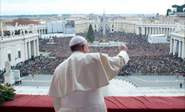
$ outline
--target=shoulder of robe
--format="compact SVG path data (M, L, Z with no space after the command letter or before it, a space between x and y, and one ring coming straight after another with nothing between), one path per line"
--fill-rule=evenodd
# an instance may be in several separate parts
M99 53L86 53L86 56L90 56L95 57L101 54Z
M87 59L99 60L100 58L100 53L86 53L85 56L86 60Z
M102 53L100 53L100 56L109 57L108 54Z
M66 60L59 64L56 68L54 72L54 74L64 67L66 66L67 62L69 59L66 59Z

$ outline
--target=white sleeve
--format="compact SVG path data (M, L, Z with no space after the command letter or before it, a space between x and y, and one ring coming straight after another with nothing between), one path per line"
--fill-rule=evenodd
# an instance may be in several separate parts
M126 64L127 64L129 60L129 56L128 55L125 51L121 51L118 55L113 57L109 57L108 55L104 54L100 54L100 58L101 60L102 66L109 80L110 80L116 76L121 68Z
M122 67L127 64L129 60L129 56L128 55L125 51L121 51L117 56L121 57L120 58L121 63L121 67Z

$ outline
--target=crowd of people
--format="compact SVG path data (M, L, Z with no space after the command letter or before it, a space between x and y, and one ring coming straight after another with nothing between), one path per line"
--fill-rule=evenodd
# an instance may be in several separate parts
M168 74L172 74L177 72L181 73L185 73L185 61L179 58L174 58L173 56L169 55L170 45L169 43L157 44L153 44L149 43L145 37L140 36L130 33L124 33L114 32L116 33L111 33L107 34L105 39L109 40L110 41L117 41L126 43L129 49L128 52L130 59L129 63L119 72L122 73L130 73L128 74L136 73L140 73L144 74L151 73L162 74L160 73ZM37 57L33 60L28 60L24 62L19 63L16 67L18 69L22 72L42 74L53 74L54 71L56 67L68 57L69 57L71 53L69 48L68 46L70 41L72 37L62 37L58 38L56 37L51 38L47 39L40 39L40 51L43 52L48 52L50 56L46 57L42 56ZM90 52L99 52L109 54L110 56L114 56L119 53L119 51L118 46L112 47L100 47L90 46L89 48ZM101 32L96 32L95 35L95 40L100 40L102 36ZM83 36L87 34L76 34Z
M171 56L167 55L169 56L149 56L135 57L131 57L131 59L126 67L125 67L121 70L122 72L135 73L147 74L164 75L170 75L174 74L178 72L179 73L185 73L185 63L182 59Z
M29 75L27 74L52 74L54 71L57 65L64 61L65 59L66 58L56 57L57 58L47 57L40 56L38 57L33 58L35 59L30 59L24 62L18 63L15 67L15 69L19 69L20 71L23 75L25 74Z

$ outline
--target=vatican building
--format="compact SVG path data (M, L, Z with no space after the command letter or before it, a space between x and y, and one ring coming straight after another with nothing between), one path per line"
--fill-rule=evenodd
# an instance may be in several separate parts
M22 29L23 27L18 28L16 27L12 27L11 30L11 34L9 35L5 35L2 33L0 38L0 55L1 59L0 64L0 68L2 71L5 67L5 62L8 61L10 62L11 66L15 66L17 63L22 62L29 59L33 57L39 56L39 42L38 33L35 32L32 26L32 25L28 26L27 25L27 29ZM3 27L1 27L1 31L3 31ZM21 32L17 33L18 29ZM5 31L5 28L4 29Z

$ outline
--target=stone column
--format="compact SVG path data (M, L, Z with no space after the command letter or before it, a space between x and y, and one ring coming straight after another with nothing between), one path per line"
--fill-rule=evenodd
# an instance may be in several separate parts
M144 27L146 28L146 35L148 35L148 27Z
M177 43L175 39L174 38L173 45L173 55L175 55L177 48Z
M31 44L29 40L28 45L28 59L31 58Z
M37 54L35 55L39 56L40 55L39 50L39 40L37 38L36 42L36 46Z
M155 34L155 27L153 27L153 31L152 34Z
M136 27L136 35L139 35L139 27Z
M151 33L151 28L149 26L149 36Z
M175 54L175 50L174 52L175 48L174 44L175 40L171 37L170 44L170 53L174 55Z
M161 34L160 30L160 26L158 29L158 33Z
M27 48L28 50L27 46L27 42L25 40L24 45L24 59L27 60L28 58L28 53Z
M40 37L42 34L42 30L40 28L39 32L40 30Z
M160 33L163 34L162 31L162 26L160 29Z
M158 29L158 27L156 27L156 34L159 34Z
M157 26L155 29L155 34L158 34L157 30Z
M185 59L185 38L182 42L182 58Z
M146 35L145 32L145 27L142 27L141 31L142 29L142 35Z
M40 38L40 33L41 33L39 28L38 32L39 30L39 36Z
M182 46L181 41L179 41L178 52L178 57L181 57L182 51Z
M163 28L161 26L161 34L163 34Z
M171 28L169 28L169 35L170 37L171 29Z
M36 56L36 44L34 39L33 42L33 48L34 52L33 50L34 54L33 54L35 58Z
M157 28L153 27L153 32L154 30L153 34L156 34L156 29Z
M166 28L166 36L170 35L169 34L168 29L170 28Z
M173 52L173 40L171 35L170 44L170 54L174 53Z
M40 28L40 38L42 34L42 30Z
M148 27L148 36L150 33L150 27Z

